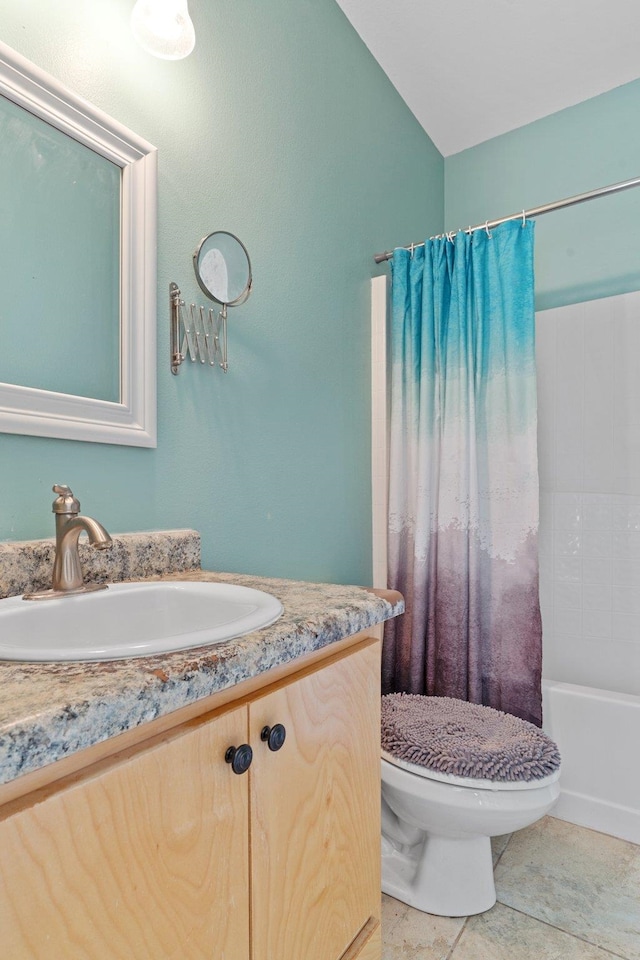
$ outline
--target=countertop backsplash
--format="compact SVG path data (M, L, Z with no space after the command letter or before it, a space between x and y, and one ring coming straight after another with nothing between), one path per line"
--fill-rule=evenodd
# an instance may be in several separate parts
M112 582L199 570L201 565L200 536L195 530L177 530L119 534L112 535L113 545L107 550L95 550L83 536L79 543L79 551L85 582ZM0 542L0 599L50 588L55 552L55 538L41 540Z

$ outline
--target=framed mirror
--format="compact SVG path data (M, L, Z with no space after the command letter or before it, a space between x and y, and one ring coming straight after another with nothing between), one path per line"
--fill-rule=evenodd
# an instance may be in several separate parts
M156 149L0 42L0 260L6 278L0 308L0 432L140 446L156 446Z
M193 255L194 269L198 283L205 295L224 306L236 306L245 302L250 294L252 283L251 263L246 248L236 236L226 231L216 231L203 238L198 245Z

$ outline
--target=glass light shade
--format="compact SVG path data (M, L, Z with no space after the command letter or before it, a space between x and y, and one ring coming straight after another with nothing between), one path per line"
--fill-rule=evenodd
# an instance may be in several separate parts
M175 60L184 58L191 53L195 45L195 30L188 11L187 0L137 0L131 15L131 28L136 41L148 52L162 59Z

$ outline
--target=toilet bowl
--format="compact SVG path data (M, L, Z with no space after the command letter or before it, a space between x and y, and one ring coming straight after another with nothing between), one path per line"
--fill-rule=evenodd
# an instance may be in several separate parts
M490 838L519 830L533 823L551 810L559 796L559 754L556 759L557 768L545 776L527 779L495 780L446 773L392 755L382 746L382 888L384 893L427 913L452 917L473 915L490 909L496 901ZM443 750L442 757L449 761L448 751ZM474 707L474 711L491 709Z
M382 891L424 912L451 917L473 915L490 909L496 901L490 837L507 834L528 826L549 812L559 797L559 769L543 780L498 784L488 780L470 779L440 774L394 758L382 752Z

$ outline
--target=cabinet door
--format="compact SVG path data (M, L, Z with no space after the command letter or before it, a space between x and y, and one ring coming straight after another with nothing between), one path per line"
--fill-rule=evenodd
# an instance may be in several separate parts
M380 912L380 835L379 644L374 640L369 645L284 686L249 705L250 730L255 759L250 772L252 885L251 889L253 960L338 960L370 919L374 929ZM281 749L273 753L260 738L263 727L284 724L287 738Z
M235 775L223 760L227 747L247 739L246 706L201 724L183 726L182 731L52 794L0 823L0 953L11 960L196 960L248 960L248 777Z

